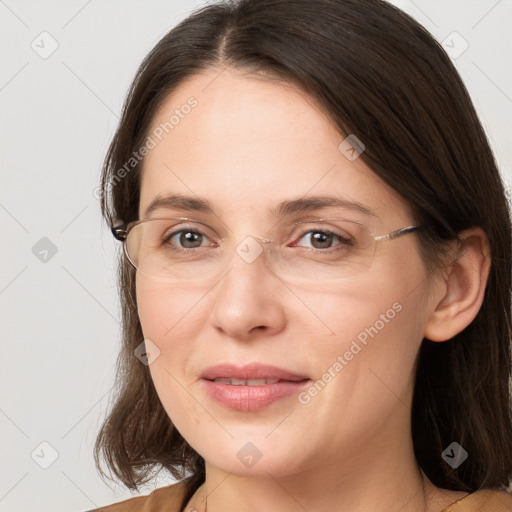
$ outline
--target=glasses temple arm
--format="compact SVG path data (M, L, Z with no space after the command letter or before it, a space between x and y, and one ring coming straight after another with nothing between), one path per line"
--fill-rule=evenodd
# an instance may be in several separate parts
M391 240L399 237L408 233L410 233L418 230L422 228L422 226L409 226L402 228L385 235L375 237L375 240Z

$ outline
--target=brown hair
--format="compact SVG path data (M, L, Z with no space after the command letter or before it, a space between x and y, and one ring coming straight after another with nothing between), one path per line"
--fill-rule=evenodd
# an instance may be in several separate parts
M369 167L410 203L417 223L428 227L418 235L426 266L431 267L446 240L454 239L461 230L479 225L489 237L492 263L483 304L475 320L453 339L440 344L424 339L420 349L412 410L412 434L416 457L425 474L437 487L472 492L480 488L508 486L512 471L512 427L509 383L511 368L511 227L509 205L494 157L465 86L440 44L418 23L398 9L381 0L244 0L210 4L196 11L170 31L148 54L139 68L125 102L120 123L105 159L102 177L102 213L110 224L114 218L127 223L138 218L141 161L120 179L117 172L144 143L153 117L167 95L188 77L208 69L229 67L268 73L298 85L317 100L344 135L354 134L367 146L361 157ZM135 303L134 269L122 258L119 265L119 283L122 306L123 344L118 360L117 395L96 441L94 452L97 468L101 451L110 469L131 490L148 481L153 467L165 468L180 479L190 472L184 504L205 478L204 459L192 449L173 426L156 393L148 369L134 357L134 348L144 340ZM469 453L469 458L456 469L450 468L440 454L454 440Z

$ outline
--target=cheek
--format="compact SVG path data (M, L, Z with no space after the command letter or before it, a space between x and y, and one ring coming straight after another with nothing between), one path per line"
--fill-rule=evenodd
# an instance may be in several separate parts
M354 445L374 435L393 411L408 412L405 406L412 397L414 377L414 364L421 339L412 302L406 294L396 292L386 293L386 289L373 287L372 299L367 293L336 303L346 309L337 311L331 310L332 327L337 335L317 340L317 350L309 352L308 357L315 362L315 382L301 397L305 415L314 415L318 424L337 426L327 433L332 442L344 443L349 438ZM317 442L321 442L320 437L326 433L319 431Z
M355 337L366 342L362 351L360 375L365 382L361 389L366 387L376 407L380 407L379 403L391 405L398 400L407 403L411 397L414 381L415 362L423 336L423 327L425 322L424 297L427 292L423 270L416 260L412 260L388 267L386 278L381 277L372 288L373 305L367 306L372 315L365 315L366 324L361 327Z
M139 317L145 339L150 339L159 349L159 355L149 366L150 374L161 402L176 428L181 432L192 433L199 427L199 420L204 412L194 400L190 400L190 394L185 388L197 377L188 370L194 352L194 340L199 338L199 331L204 322L206 300L198 301L202 295L181 289L179 291L171 285L163 285L143 277L136 277L136 293Z
M420 339L419 323L416 318L414 305L412 301L402 293L390 293L387 289L379 290L374 287L372 298L365 293L358 296L345 297L344 300L330 301L328 311L324 310L325 317L334 335L318 339L309 347L311 359L321 364L315 364L317 370L331 368L335 362L340 362L343 367L335 365L339 372L349 373L356 372L367 372L372 369L391 376L398 371L403 372L401 365L408 366L414 358ZM349 367L353 369L349 372L345 372Z
M204 305L198 300L202 297L196 292L188 291L182 287L179 288L171 283L162 283L143 277L136 276L136 292L138 313L144 335L156 343L163 352L177 345L176 341L180 339L187 340L200 326L199 318L204 314Z
M204 324L206 300L200 301L201 294L188 292L168 284L164 285L141 276L136 282L138 312L144 338L150 340L159 348L159 355L150 366L150 371L158 393L165 407L169 401L169 397L178 391L176 386L194 379L195 375L190 374L190 362L194 355L195 346L194 341L200 338L199 332Z
M388 263L385 272L377 268L370 274L358 278L357 282L340 285L338 292L327 295L311 296L308 305L311 310L320 312L319 316L331 331L331 336L315 336L313 330L309 336L309 346L302 347L302 352L311 361L315 377L320 379L319 388L325 385L332 390L327 393L330 406L351 403L354 409L359 409L370 402L375 403L379 407L383 392L388 394L391 401L396 400L394 393L399 396L405 395L414 377L414 364L423 336L423 326L425 322L424 297L427 292L423 269L419 262L411 258L406 262L400 262L395 266ZM322 332L327 332L326 328L322 327Z

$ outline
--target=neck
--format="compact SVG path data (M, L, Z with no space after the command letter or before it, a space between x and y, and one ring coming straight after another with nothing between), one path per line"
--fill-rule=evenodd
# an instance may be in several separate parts
M185 510L201 512L296 512L300 510L339 510L345 512L363 512L383 510L406 512L439 512L452 501L442 489L438 489L424 476L414 456L411 435L394 437L400 441L392 442L381 437L370 443L359 443L342 455L325 457L322 462L301 472L287 473L285 468L263 468L262 460L244 475L234 475L206 462L206 482L200 487ZM403 439L411 439L408 443Z

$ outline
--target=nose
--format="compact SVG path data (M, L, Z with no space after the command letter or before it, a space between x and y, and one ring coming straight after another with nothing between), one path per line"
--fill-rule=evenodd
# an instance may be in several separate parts
M276 274L267 266L265 257L264 244L261 239L256 240L252 237L247 237L238 245L231 258L228 265L212 291L215 295L214 307L212 313L212 320L216 329L233 338L243 340L252 339L259 336L267 336L276 334L284 329L286 324L285 306L283 300L286 295L286 287Z

